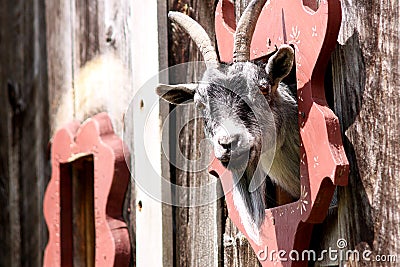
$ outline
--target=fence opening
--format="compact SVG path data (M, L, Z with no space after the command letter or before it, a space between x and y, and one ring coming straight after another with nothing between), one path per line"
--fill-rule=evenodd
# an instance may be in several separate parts
M60 164L60 220L61 234L60 238L61 246L61 266L81 266L90 267L95 266L95 228L94 205L94 171L93 154L87 156L81 157L70 163Z

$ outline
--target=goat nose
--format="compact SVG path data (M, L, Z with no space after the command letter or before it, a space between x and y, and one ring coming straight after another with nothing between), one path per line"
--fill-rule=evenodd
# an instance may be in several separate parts
M237 135L228 136L224 136L220 138L219 137L218 143L221 147L228 151L233 150L238 146L240 135L236 134Z

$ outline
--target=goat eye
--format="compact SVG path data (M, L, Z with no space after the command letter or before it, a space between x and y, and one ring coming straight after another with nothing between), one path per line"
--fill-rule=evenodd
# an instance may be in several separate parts
M206 108L205 107L205 104L204 103L200 101L196 101L195 103L197 108L202 109Z

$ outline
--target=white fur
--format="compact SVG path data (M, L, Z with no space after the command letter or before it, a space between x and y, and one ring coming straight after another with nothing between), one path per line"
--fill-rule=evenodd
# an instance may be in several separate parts
M121 134L123 129L123 118L126 110L132 97L132 89L130 76L128 70L123 63L115 54L107 53L96 57L87 63L77 71L74 82L74 87L63 95L59 109L55 118L55 128L53 132L64 125L70 118L70 114L74 113L72 118L82 121L100 112L108 112L113 124L116 133Z
M237 191L237 187L235 186L232 190L233 202L240 216L239 216L242 223L249 238L257 244L261 244L260 233L260 231L257 225L253 222L253 218L249 213L243 200L243 196Z
M300 180L296 177L294 179L292 174L285 163L286 158L281 151L277 150L273 158L271 158L269 153L262 153L260 162L264 172L268 174L272 181L273 182L281 187L291 195L294 197L300 197ZM272 165L270 164L272 160Z

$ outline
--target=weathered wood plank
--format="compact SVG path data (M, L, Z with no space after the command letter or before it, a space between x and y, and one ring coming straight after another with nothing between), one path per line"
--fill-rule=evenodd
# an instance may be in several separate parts
M46 10L46 35L47 59L48 79L49 101L50 126L53 134L57 126L62 125L72 120L74 115L73 94L73 59L72 46L73 42L72 37L73 31L72 26L72 15L71 13L72 5L71 1L59 0L60 1L45 0ZM62 115L55 119L58 109L61 105L61 101L65 101L66 108Z
M19 1L13 3L1 2L1 28L0 67L1 99L1 162L1 181L2 201L1 224L3 229L0 240L2 244L0 262L0 266L40 266L42 261L42 250L44 246L44 228L42 216L42 195L47 173L48 164L46 160L46 152L48 135L47 120L48 116L46 66L44 8L44 2L39 0L29 2Z
M24 74L23 90L27 108L24 114L23 134L21 152L22 167L21 168L21 199L20 203L21 211L22 254L22 261L21 266L30 266L34 265L39 266L42 264L43 252L46 242L46 231L42 213L43 195L46 184L50 176L49 169L50 171L49 163L47 159L47 147L49 138L48 111L47 70L45 18L45 3L41 0L37 0L32 2L23 1L24 5L24 48L24 61L22 71Z
M261 266L251 246L244 235L234 225L230 219L226 219L226 223L224 237L223 241L224 251L224 266L235 267L256 267Z
M3 40L9 40L11 31L6 27L2 26L0 29L0 83L0 107L0 122L0 153L0 205L2 208L0 214L0 223L3 227L0 228L0 266L16 266L20 261L20 246L19 227L20 229L19 218L18 198L19 183L18 176L13 175L12 167L17 163L12 164L12 152L11 148L13 139L11 130L12 120L12 112L10 104L8 100L8 85L7 79L9 79L12 57L10 52L12 45L10 41ZM0 25L9 25L13 18L10 12L10 5L9 1L1 0L0 3L1 7L0 14Z
M168 2L163 0L157 0L158 39L158 56L160 73L158 78L160 83L168 84L169 80L168 73L164 70L168 68L168 24L167 12L168 8ZM169 204L162 203L162 209L163 227L162 231L163 239L163 266L173 266L174 254L174 247L173 243L174 237L173 212L173 207ZM169 158L170 144L170 123L167 119L169 115L169 104L159 101L159 108L160 120L165 123L163 127L163 132L166 133L162 138L162 143L164 148L164 152L161 156L161 172L164 179L171 182L171 171ZM164 196L171 196L171 188L163 188L163 192Z
M73 46L73 62L74 76L79 73L79 68L99 54L101 44L105 43L104 24L104 2L100 0L85 0L81 1L72 1L72 8L73 12L72 21L74 28L72 39L74 43Z
M132 68L133 86L135 94L143 96L135 98L130 107L132 113L128 113L133 123L129 126L128 136L125 136L135 154L132 168L136 184L139 179L153 181L152 188L154 195L149 195L147 189L136 185L135 192L135 202L131 202L132 208L136 209L136 266L172 266L172 228L171 209L169 205L162 202L160 196L169 196L170 187L165 188L159 180L159 174L164 179L169 180L169 164L164 155L161 147L162 139L168 136L168 130L165 137L161 135L162 120L167 115L165 106L158 105L158 96L154 93L154 89L159 81L164 82L166 77L158 76L160 69L166 67L166 34L158 30L160 20L166 21L165 4L161 6L159 1L154 0L143 2L133 2L131 9L131 23L130 27L132 38ZM146 129L150 129L144 135L142 122L146 121ZM142 147L147 138L152 142L146 142L146 148ZM145 94L144 90L148 90Z
M175 247L174 262L175 266L223 266L222 258L221 207L221 200L203 206L187 208L181 207L174 207L175 238ZM173 142L177 147L171 148L171 153L175 155L181 151L185 159L199 159L201 156L199 146L200 140L204 139L203 126L201 120L195 120L189 123L189 119L197 112L192 105L179 110L176 114L176 123L171 130L171 134L175 134ZM214 1L177 1L171 0L169 3L169 10L179 11L187 14L192 17L202 25L213 41L215 39L214 26ZM169 65L172 66L176 64L194 61L199 61L203 60L194 43L190 40L189 36L174 24L170 34L170 48ZM175 179L175 183L182 186L188 186L192 187L204 185L215 182L215 178L209 175L206 170L199 172L191 171L193 166L187 166L189 170L187 171L177 168L173 170L172 174ZM176 83L181 82L185 80L192 81L200 78L200 64L195 64L187 69L186 77L170 77L170 83ZM180 134L174 131L181 128ZM178 163L182 164L182 160L178 160Z
M372 256L379 254L383 255L396 254L398 259L400 252L399 229L400 211L397 207L400 200L399 190L400 186L400 163L399 159L400 151L400 115L399 110L400 96L398 92L400 87L399 54L399 1L392 1L382 0L377 2L365 1L350 2L342 1L343 19L338 46L332 57L335 110L343 126L343 133L347 140L346 148L351 168L351 176L349 180L349 186L339 191L339 229L340 237L346 239L348 243L348 248L361 250L369 249L373 251ZM381 262L382 263L361 262L358 266L397 266L397 263Z
M21 248L19 199L20 181L19 160L20 154L19 147L19 142L16 142L15 137L19 137L20 130L14 125L15 119L12 103L14 103L14 110L20 98L19 87L16 86L17 73L13 75L16 77L10 77L15 67L13 63L15 55L15 38L12 38L10 29L15 30L15 16L12 5L6 1L1 1L1 25L9 25L8 29L5 27L1 27L1 52L0 79L1 83L0 98L2 108L0 114L2 123L0 127L1 137L1 183L1 203L3 208L1 214L2 229L1 234L1 240L4 240L1 245L1 257L0 262L6 266L18 266L21 261ZM9 102L9 95L12 96L9 92L15 92L14 96Z

